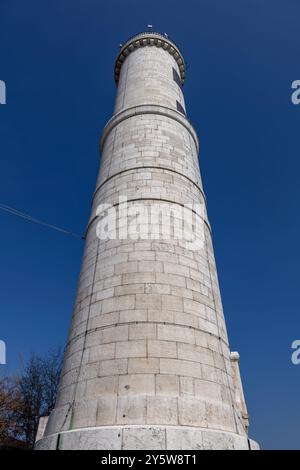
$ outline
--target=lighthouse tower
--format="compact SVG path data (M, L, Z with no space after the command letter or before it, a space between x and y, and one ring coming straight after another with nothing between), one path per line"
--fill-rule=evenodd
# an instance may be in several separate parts
M211 228L208 219L198 160L199 144L196 132L187 118L183 93L186 70L184 60L178 47L165 35L149 31L130 38L121 48L115 64L116 99L113 116L104 128L101 140L101 165L93 198L91 215L87 228L85 246L76 299L64 360L56 405L50 416L44 432L39 432L36 449L246 449L258 448L257 444L248 438L248 416L240 378L238 353L230 352L223 313L213 249Z

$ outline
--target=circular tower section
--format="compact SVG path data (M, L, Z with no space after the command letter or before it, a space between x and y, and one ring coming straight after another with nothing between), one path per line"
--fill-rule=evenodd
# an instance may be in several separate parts
M210 225L208 220L198 161L199 145L195 130L187 119L182 86L185 78L184 60L178 48L169 38L157 33L144 32L128 40L120 50L115 67L117 90L114 113L104 129L101 140L101 163L93 199L77 293L56 406L50 416L44 437L35 444L38 449L230 449L247 449L252 445L247 436L248 419L241 386L237 360L230 355L213 250Z

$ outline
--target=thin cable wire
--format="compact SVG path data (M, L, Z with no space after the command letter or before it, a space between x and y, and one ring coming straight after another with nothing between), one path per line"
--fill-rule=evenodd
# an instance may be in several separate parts
M83 239L85 239L85 237L57 226L46 222L31 216L29 214L19 211L19 210L5 204L1 203L0 204L0 210L16 216L28 221L29 222L44 226L65 234L70 235L76 238Z

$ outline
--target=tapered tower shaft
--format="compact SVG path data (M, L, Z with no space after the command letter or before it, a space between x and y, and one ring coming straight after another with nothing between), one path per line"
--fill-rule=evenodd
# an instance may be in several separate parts
M87 233L77 295L66 351L56 406L51 415L43 438L37 442L37 448L154 449L193 449L226 448L248 449L252 445L247 436L248 417L241 386L237 354L230 354L222 307L210 229L198 162L199 143L195 130L187 119L182 88L185 77L184 60L177 46L164 35L148 32L133 37L121 49L114 68L117 93L113 116L104 129L101 141L101 161Z

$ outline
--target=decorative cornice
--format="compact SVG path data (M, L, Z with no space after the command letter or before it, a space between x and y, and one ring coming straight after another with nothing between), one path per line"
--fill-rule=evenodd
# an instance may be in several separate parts
M177 63L179 68L181 79L182 86L184 84L185 76L185 65L183 57L175 43L165 36L159 33L153 32L143 32L134 36L127 41L122 47L118 56L115 63L115 82L118 83L119 79L120 71L123 63L127 56L133 51L138 48L148 46L152 46L161 47L172 55Z

